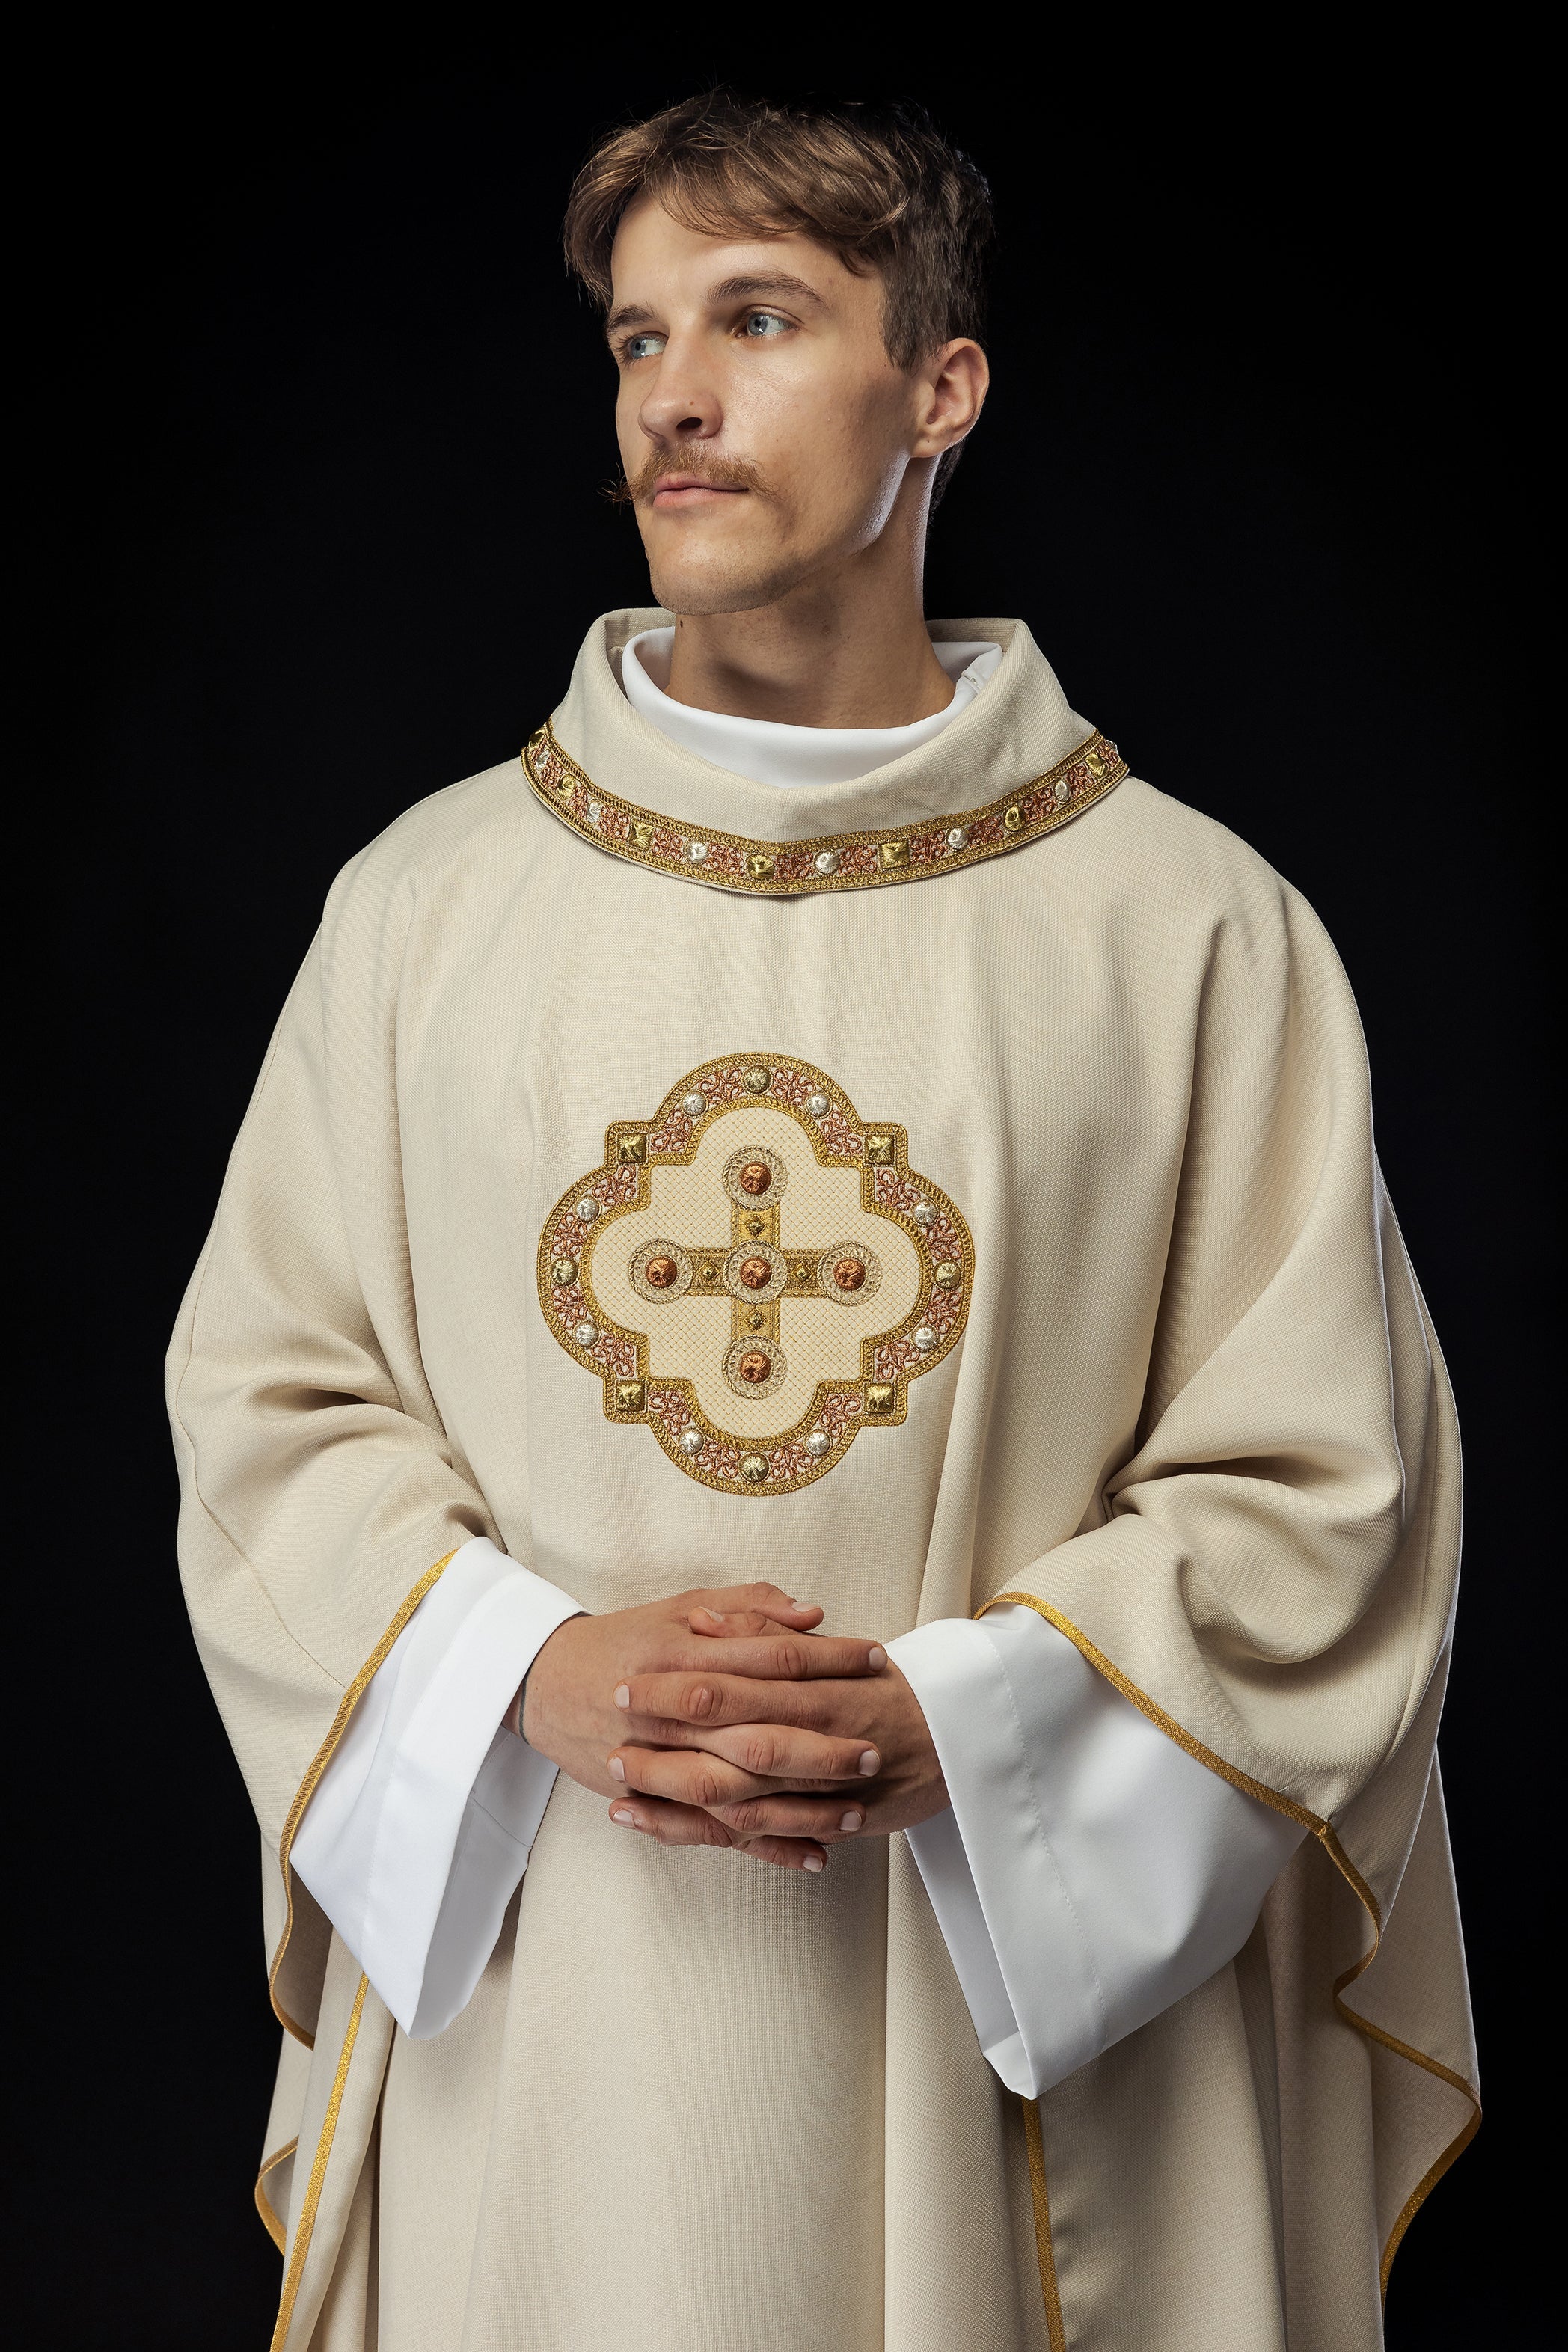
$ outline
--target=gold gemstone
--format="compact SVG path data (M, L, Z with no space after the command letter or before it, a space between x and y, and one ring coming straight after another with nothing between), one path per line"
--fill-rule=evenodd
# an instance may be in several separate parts
M755 1454L745 1456L741 1465L741 1474L743 1479L752 1484L761 1483L766 1476L767 1465L765 1458Z
M659 1255L648 1259L644 1269L645 1279L651 1287L662 1290L671 1286L677 1279L679 1269L676 1260L666 1255Z
M1093 778L1097 781L1102 779L1107 771L1107 762L1099 749L1090 749L1085 755L1085 763Z
M938 1264L934 1270L934 1279L937 1286L943 1290L951 1290L958 1286L962 1278L962 1268L955 1263L949 1260Z
M862 1286L866 1278L866 1268L859 1259L847 1255L837 1261L834 1268L834 1280L839 1289L850 1294Z
M758 1216L752 1216L745 1221L745 1230L753 1240L762 1235L765 1228L764 1220Z
M745 1321L748 1328L753 1332L761 1331L765 1327L766 1318L760 1310L752 1309L746 1315Z
M711 1262L705 1262L699 1270L699 1277L704 1284L710 1285L716 1283L720 1276L719 1265Z
M806 1284L814 1281L814 1271L811 1265L805 1264L797 1264L794 1269L794 1277L798 1284Z
M891 1384L868 1383L866 1389L866 1407L868 1413L875 1415L887 1414L892 1411L895 1400L895 1389Z
M746 861L748 874L753 878L764 878L773 874L774 859L771 854L754 852L748 854Z
M741 1283L749 1289L755 1290L765 1286L771 1279L773 1269L768 1258L761 1255L752 1255L744 1260L738 1270Z
M868 1133L866 1138L866 1152L868 1164L874 1167L888 1166L893 1164L894 1153L893 1138L889 1134Z
M761 1350L750 1350L742 1356L736 1367L739 1377L748 1384L756 1385L763 1383L770 1378L773 1368L769 1356Z
M633 820L630 828L631 841L636 847L646 850L649 846L654 827L650 822L642 820Z
M552 1269L552 1278L558 1286L569 1286L575 1278L577 1272L576 1261L571 1257L563 1255L554 1260Z
M743 1075L743 1081L748 1089L755 1094L760 1094L767 1089L772 1073L759 1066L746 1069Z
M1019 804L1013 804L1005 811L1003 821L1005 831L1010 834L1019 830L1023 823L1023 813Z
M772 1170L765 1161L751 1161L742 1167L738 1180L742 1190L754 1197L768 1192L773 1181Z
M646 1135L641 1132L621 1134L616 1140L616 1155L618 1164L640 1164L646 1160Z
M634 1412L642 1411L644 1402L645 1384L641 1379L618 1381L616 1385L616 1410L622 1412Z
M879 845L879 857L882 869L887 870L908 866L908 840L883 841Z

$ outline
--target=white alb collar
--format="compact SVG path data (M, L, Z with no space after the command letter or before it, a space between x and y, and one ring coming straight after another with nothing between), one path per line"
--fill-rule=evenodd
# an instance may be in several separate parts
M631 707L679 745L716 766L760 783L780 787L850 782L916 749L941 732L975 697L1001 661L1003 649L994 642L933 642L932 651L955 688L946 709L907 726L887 729L820 729L746 719L701 709L672 700L652 680L641 656L646 652L655 667L667 677L675 632L668 626L641 632L626 644L620 660L620 682Z

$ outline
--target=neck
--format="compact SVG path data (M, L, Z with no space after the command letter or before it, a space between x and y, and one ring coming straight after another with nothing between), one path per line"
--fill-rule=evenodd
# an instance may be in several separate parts
M887 546L886 533L830 572L815 575L758 610L678 617L666 694L688 706L742 718L816 728L881 729L907 725L947 708L953 688L932 652L923 616L920 562Z

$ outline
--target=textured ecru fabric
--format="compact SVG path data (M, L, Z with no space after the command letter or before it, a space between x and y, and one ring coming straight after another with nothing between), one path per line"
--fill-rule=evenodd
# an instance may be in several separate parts
M289 2224L279 2346L427 2352L668 2352L713 2345L771 2352L1368 2352L1379 2342L1379 2265L1475 2111L1468 2007L1434 1755L1458 1562L1458 1448L1443 1372L1373 1161L1365 1055L1346 980L1311 910L1241 842L1134 780L1028 846L910 885L794 899L753 899L611 858L554 820L511 761L423 803L345 869L279 1025L173 1345L169 1391L184 1482L182 1569L200 1647L263 1830L278 2007L316 2050L281 2080L267 2150ZM903 1840L843 1846L820 1878L645 1843L562 1778L500 1946L468 2009L436 2041L408 2042L279 1860L357 1696L441 1560L481 1532L596 1611L756 1575L822 1601L829 1628L883 1637L1014 1594L1044 1612L1183 1746L1312 1829L1237 1961L1026 2110L994 2081ZM721 1055L775 1052L828 1072L864 1117L900 1122L910 1158L968 1221L975 1265L963 1339L812 1485L742 1498L681 1475L647 1426L607 1419L602 1386L552 1336L535 1282L541 1228L616 1121L647 1118L681 1075ZM613 674L616 649L658 614L618 613L590 631L554 731L595 782L696 828L795 841L974 808L1050 768L1088 734L1021 624L959 621L944 633L1005 646L986 690L932 742L855 783L774 791L714 770L638 718Z

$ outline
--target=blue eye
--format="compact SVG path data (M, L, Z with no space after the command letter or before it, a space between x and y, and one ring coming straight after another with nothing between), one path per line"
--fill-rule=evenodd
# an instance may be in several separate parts
M758 311L750 314L744 323L743 332L747 335L758 339L769 337L787 331L789 322L775 314Z
M624 355L628 362L635 362L654 354L656 351L662 348L664 337L654 333L642 333L629 338L624 348Z

